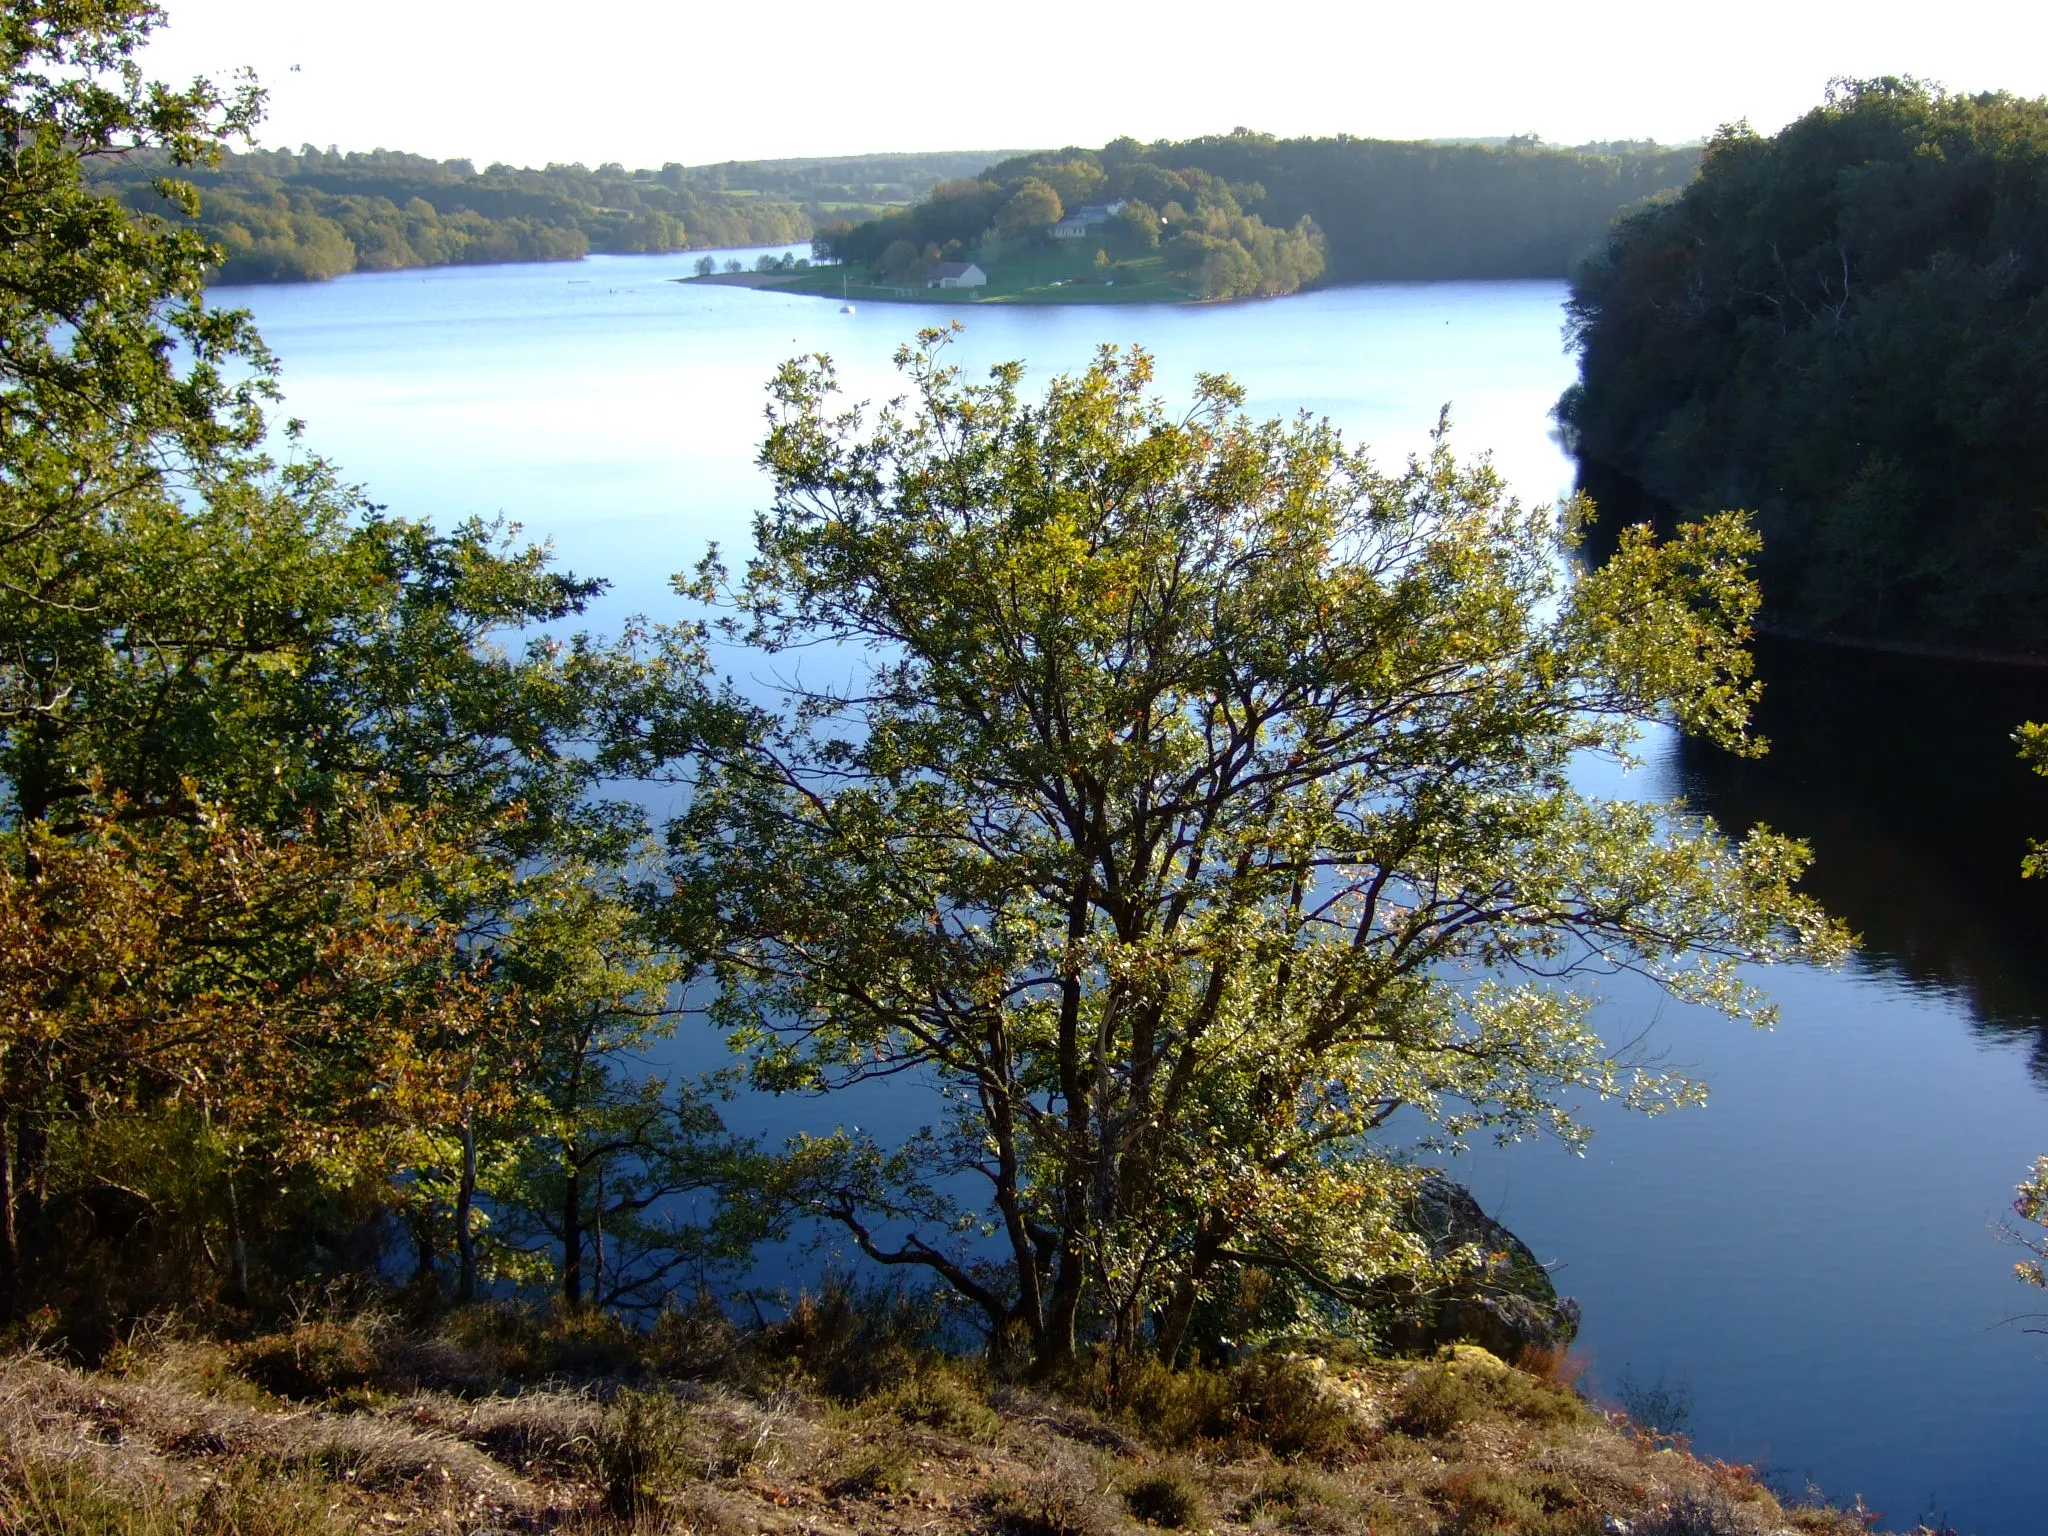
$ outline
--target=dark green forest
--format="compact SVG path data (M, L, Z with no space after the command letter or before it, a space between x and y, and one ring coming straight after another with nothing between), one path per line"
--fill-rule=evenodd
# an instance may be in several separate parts
M1113 245L1164 244L1169 268L1205 297L1288 291L1321 277L1335 282L1560 276L1600 243L1618 210L1682 184L1694 171L1698 151L1626 143L1563 150L1520 138L1499 144L1400 142L1348 138L1281 139L1240 129L1230 134L1146 145L1125 137L1097 150L1071 148L1002 160L972 178L943 183L926 202L858 225L833 222L820 232L824 252L884 272L892 249L931 256L976 248L1033 179L1054 189L1062 207L1127 200L1126 223L1110 232Z
M1570 307L1583 373L1558 410L1582 457L1619 470L1680 510L1752 507L1761 531L1765 622L1793 632L2010 651L2048 646L2048 495L2042 477L2048 435L2048 102L2001 95L1954 96L1914 81L1838 82L1824 103L1773 137L1727 128L1706 147L1699 178L1680 195L1630 215L1575 279Z
M225 282L320 280L350 272L492 262L573 259L591 252L653 252L801 242L825 219L872 216L925 195L937 182L985 163L986 152L725 163L628 171L619 165L553 164L539 171L495 163L479 173L468 160L440 161L392 150L342 153L307 147L222 153L217 164L176 167L176 175L199 192L196 215L160 194L156 183L172 169L166 154L146 151L107 157L89 168L91 185L117 196L130 210L192 224L224 253L213 280Z

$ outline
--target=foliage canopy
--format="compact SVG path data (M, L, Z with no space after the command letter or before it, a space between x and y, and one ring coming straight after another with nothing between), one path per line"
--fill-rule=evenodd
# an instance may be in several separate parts
M1709 144L1696 182L1620 223L1606 249L1575 277L1570 309L1583 372L1558 409L1583 455L1618 468L1685 513L1731 506L1755 507L1764 542L1759 570L1768 622L1799 631L2031 650L2047 644L2048 536L2039 468L2048 449L2048 300L2048 103L1995 94L1954 96L1909 80L1838 82L1824 103L1771 138L1730 127Z
M148 84L132 58L160 16L140 0L33 0L0 17L0 222L0 687L0 1310L0 1318L47 1301L120 1313L271 1295L297 1277L372 1262L394 1220L411 1226L425 1277L453 1241L467 1287L492 1214L512 1230L541 1198L576 1231L591 1210L617 1215L654 1174L728 1151L697 1098L615 1079L608 1053L674 1022L641 1006L674 972L638 917L633 867L642 814L601 787L673 757L708 719L694 632L636 630L617 642L521 636L531 625L570 621L601 585L552 570L547 554L481 523L446 531L384 514L285 434L286 460L273 458L265 413L275 366L242 312L206 308L202 285L221 254L188 227L134 216L92 187L87 161L138 156L156 168L202 169L255 118L259 97ZM551 1151L610 1187L594 1204L550 1197L535 1163ZM155 195L190 209L192 187L162 176ZM612 1288L630 1255L614 1225ZM630 1140L586 1132L626 1118ZM574 934L554 918L566 905L584 914ZM560 1280L575 1293L572 1240Z
M777 376L763 461L776 485L743 577L728 586L733 632L772 656L823 646L863 659L844 688L798 692L784 729L712 770L671 837L681 911L720 935L714 1009L767 1088L816 1091L905 1074L933 1091L935 1123L899 1148L852 1130L792 1142L781 1165L788 1195L883 1263L933 1270L1043 1364L1066 1358L1084 1327L1175 1356L1197 1304L1252 1271L1342 1303L1367 1301L1375 1281L1421 1261L1393 1214L1413 1175L1396 1144L1475 1131L1579 1133L1568 1105L1585 1090L1655 1109L1693 1093L1682 1079L1619 1062L1589 1025L1590 982L1624 969L1743 1018L1769 1016L1737 962L1834 954L1841 936L1793 887L1804 850L1762 830L1737 845L1675 808L1598 801L1573 786L1580 754L1625 755L1640 724L1661 717L1745 750L1750 532L1733 516L1688 528L1664 545L1634 534L1601 570L1573 575L1554 510L1520 507L1485 465L1459 465L1445 438L1401 472L1382 473L1322 423L1252 423L1227 379L1203 375L1182 416L1154 399L1149 358L1111 351L1027 401L1016 363L966 383L932 334L900 356L910 394L871 417L840 405L827 359L792 361Z

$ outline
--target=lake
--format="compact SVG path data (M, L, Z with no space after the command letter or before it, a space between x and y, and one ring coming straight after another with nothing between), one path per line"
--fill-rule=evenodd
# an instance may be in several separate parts
M2048 786L2014 764L2007 736L2021 718L2048 718L2048 673L1948 665L1773 643L1760 649L1772 757L1741 763L1668 734L1651 738L1645 768L1606 787L1646 798L1681 795L1735 827L1763 821L1814 842L1814 890L1867 939L1843 971L1781 970L1764 977L1784 1016L1768 1034L1619 989L1601 1007L1604 1029L1648 1042L1713 1085L1707 1107L1653 1120L1591 1109L1599 1133L1583 1160L1542 1142L1475 1151L1452 1169L1556 1270L1560 1289L1582 1300L1591 1385L1611 1399L1676 1407L1701 1453L1760 1463L1777 1487L1865 1499L1893 1527L1930 1515L1980 1536L2038 1532L2041 1425L2048 1424L2048 1346L2013 1318L2048 1300L2017 1285L1995 1227L2033 1156L2048 1149L2048 899L2017 876L2026 837L2048 834ZM552 541L565 565L613 581L594 622L667 608L669 573L692 566L710 540L742 555L765 483L753 464L768 374L793 353L830 352L856 397L892 394L891 354L918 326L965 321L954 355L969 369L1019 357L1032 381L1084 365L1099 343L1143 344L1170 399L1201 369L1231 373L1256 413L1325 415L1386 461L1420 449L1445 404L1461 452L1486 451L1524 500L1550 501L1575 483L1546 413L1574 370L1562 344L1560 282L1363 286L1227 307L861 306L675 281L695 259L673 256L355 276L324 285L215 290L215 301L248 306L283 363L289 413L308 421L307 441L398 514L436 520L501 515Z

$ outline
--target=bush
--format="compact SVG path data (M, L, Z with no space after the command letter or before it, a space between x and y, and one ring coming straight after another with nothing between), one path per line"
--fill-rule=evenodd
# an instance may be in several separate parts
M629 1378L641 1373L649 1340L619 1316L596 1309L538 1311L524 1306L497 1304L473 1307L451 1314L442 1327L440 1345L464 1357L470 1373L479 1380L502 1378L521 1381L600 1377Z
M1738 1500L1724 1492L1712 1489L1688 1488L1681 1491L1661 1517L1640 1527L1644 1536L1762 1536L1780 1526L1760 1504Z
M1263 1355L1221 1371L1195 1365L1174 1371L1150 1359L1128 1366L1109 1404L1157 1444L1176 1447L1237 1442L1257 1446L1285 1459L1335 1460L1358 1446L1362 1427L1357 1416L1330 1387L1315 1363L1297 1356Z
M1114 1536L1121 1523L1101 1494L1099 1482L1085 1466L1073 1459L1061 1459L1038 1471L1023 1483L1001 1483L991 1489L987 1502L991 1527L1004 1536Z
M1105 1377L1092 1384L1090 1395L1102 1407L1118 1413L1157 1445L1179 1447L1231 1438L1238 1421L1229 1373L1195 1365L1176 1371L1149 1357L1129 1364L1112 1388Z
M1459 1357L1419 1370L1405 1388L1389 1420L1389 1428L1424 1439L1447 1436L1469 1420L1490 1412L1502 1413L1540 1424L1568 1423L1584 1418L1590 1410L1571 1388L1533 1378L1495 1362Z
M660 1393L623 1392L605 1418L595 1443L605 1509L621 1520L638 1520L659 1511L664 1495L685 1479L689 1448L682 1414L675 1400Z
M1481 1536L1576 1536L1586 1529L1585 1498L1568 1478L1543 1473L1523 1474L1502 1467L1462 1470L1447 1478L1442 1490L1453 1510L1445 1531Z
M331 1504L331 1490L320 1481L281 1476L242 1464L195 1496L177 1497L157 1487L129 1487L109 1482L88 1463L68 1459L9 1467L0 1489L0 1536L345 1536L354 1528Z
M1356 1413L1334 1392L1325 1377L1310 1361L1297 1356L1259 1356L1232 1371L1233 1400L1245 1435L1283 1459L1337 1460L1358 1447L1362 1427Z
M893 1292L860 1290L843 1278L828 1279L817 1293L801 1293L784 1318L754 1335L753 1352L761 1362L793 1365L816 1389L842 1402L859 1401L904 1387L938 1356L939 1324L927 1301Z
M924 1425L949 1436L991 1445L1002 1437L1002 1418L971 1385L947 1367L931 1366L917 1370L910 1380L877 1396L873 1401L908 1422Z
M881 1443L856 1448L843 1459L826 1483L827 1490L834 1495L858 1497L907 1493L913 1489L916 1481L911 1459L906 1449L898 1443Z
M1203 1487L1187 1467L1168 1465L1128 1485L1123 1494L1125 1507L1133 1517L1149 1525L1174 1530L1182 1530L1203 1524L1208 1518L1208 1501Z
M701 1379L729 1373L741 1349L740 1332L709 1294L701 1296L687 1309L666 1305L657 1317L648 1338L647 1364L664 1376L679 1379Z
M303 1323L285 1332L261 1336L233 1349L234 1366L245 1378L278 1395L305 1401L320 1401L347 1389L367 1387L379 1371L381 1355L362 1323L330 1320Z

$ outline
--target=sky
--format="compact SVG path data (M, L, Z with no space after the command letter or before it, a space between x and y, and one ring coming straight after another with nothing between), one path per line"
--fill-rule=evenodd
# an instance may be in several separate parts
M1771 132L1819 101L1830 77L1911 74L1956 90L2048 95L2048 4L2040 0L1955 0L1943 5L1804 0L1720 0L1713 5L1584 0L1565 6L1491 0L1298 0L1286 7L1092 0L861 6L805 0L689 5L670 0L353 0L347 7L304 0L162 0L170 19L145 61L155 75L175 79L251 66L271 94L265 145L398 149L477 162L619 161L629 166L891 151L1099 145L1114 137L1177 138L1247 126L1273 134L1421 138L1535 134L1557 144L1630 137L1689 142L1737 119Z

